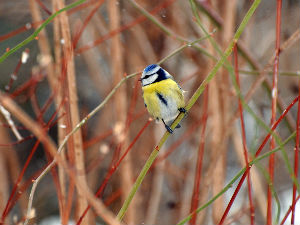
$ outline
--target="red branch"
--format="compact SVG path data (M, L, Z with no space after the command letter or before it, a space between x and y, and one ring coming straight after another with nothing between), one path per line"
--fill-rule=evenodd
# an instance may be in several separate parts
M35 0L45 12L49 15L53 14L52 13L41 0Z
M45 21L37 21L39 22L31 23L27 23L21 27L16 29L16 30L11 31L6 34L0 36L0 42L1 42L20 33L27 31L33 28L37 28L38 26L44 22Z
M146 20L147 19L145 16L141 16L139 17L133 21L123 26L112 31L98 39L91 43L83 46L76 50L76 54L80 54L85 51L90 49L100 44L106 40L110 39L111 37L120 33ZM167 0L169 1L164 1L164 2L160 4L156 7L149 13L154 14L158 12L162 9L167 7L175 1L176 0Z
M16 35L29 30L33 28L35 29L36 28L44 22L46 20L41 20L43 21L39 21L32 23L29 22L22 26L23 27L18 28L15 30L11 31L6 34L0 36L0 42L10 38ZM69 15L70 15L91 5L96 3L98 1L96 0L92 0L85 3L78 5L78 6L71 9L66 13Z
M84 30L89 22L100 7L103 4L104 0L100 0L97 4L91 11L87 17L84 21L83 25L81 26L79 30L76 34L73 39L73 48L74 50L77 46L79 40Z
M109 136L111 136L113 132L112 133L112 129L110 129L101 134L96 136L96 137L91 138L90 140L84 141L83 145L83 149L85 150L95 144L108 137Z
M109 197L110 198L107 198L104 202L105 205L108 206L110 205L121 196L122 192L121 189L118 189L118 190L112 193Z
M191 207L190 211L191 213L196 212L199 202L199 198L200 186L202 167L202 163L204 154L205 140L205 134L207 121L208 115L208 109L209 89L209 85L207 85L207 87L204 93L204 95L203 112L201 120L202 126L200 136L200 142L198 151L198 155L196 167L193 192L192 198ZM195 213L192 217L190 223L191 225L195 225L196 224L197 214Z
M14 197L16 198L18 197L15 197L17 193L16 192L19 187L21 181L30 162L40 143L40 141L37 141L35 144L26 160L21 172L18 177L16 182L14 185L11 193L1 217L1 221L0 223L4 221L6 217L16 201L12 201ZM44 128L46 130L48 130L57 123L57 119L56 121L52 121L54 120L64 101L63 101L61 105L59 107L53 114Z
M234 193L231 198L229 203L226 208L224 213L219 223L217 224L221 225L223 224L233 203L235 200L240 189L252 166L251 166L248 164L246 169L239 182L236 188ZM272 133L275 130L278 125L290 110L293 106L297 103L300 96L297 96L288 107L284 110L282 114L279 118L274 124L271 128ZM271 136L272 135L270 131L269 133L264 139L262 143L256 152L255 157L255 158L258 157L264 147Z
M283 219L280 224L281 225L283 225L291 212L293 209L293 205L290 207L289 208ZM299 196L295 199L295 203L300 199L300 195L297 195Z
M296 128L296 137L295 146L294 151L295 149L294 156L294 169L295 179L298 180L298 176L299 152L299 142L300 124L300 99L299 97L298 103L297 115ZM293 187L292 203L291 210L292 210L291 223L292 225L294 224L295 216L295 211L296 201L297 188L295 183L294 182ZM298 91L298 95L300 96L300 81L299 79Z
M137 76L135 80L135 85L133 91L131 99L130 104L127 115L126 124L127 129L129 126L136 118L133 118L134 110L136 106L137 102L138 92L140 89L139 90L140 84L139 86L140 82L138 78Z
M26 91L28 89L30 90L31 87L36 85L36 83L38 83L40 81L44 78L44 75L42 74L32 74L31 78L27 81L22 84L17 88L16 89L15 91L10 94L10 97L13 99L20 95L21 93Z
M22 62L22 60L23 54L29 54L29 50L27 47L24 52L22 53L20 58L14 71L11 75L10 78L9 84L5 86L5 91L8 92L10 91L15 80L17 79L18 73L20 69L22 64L26 62Z
M272 94L272 108L271 124L272 126L276 119L276 111L278 91L278 72L279 64L280 42L280 36L281 14L281 8L282 0L277 0L277 6L276 27L276 53L274 63L273 83ZM269 170L270 182L268 186L267 199L267 225L271 225L272 223L272 194L271 185L273 184L274 176L274 174L275 154L271 154L269 160ZM272 151L275 147L275 141L273 137L271 137L270 148Z
M248 157L248 150L247 146L245 130L245 126L243 112L243 108L242 103L240 98L237 99L239 99L238 103L239 105L239 109L241 125L242 136L243 150L246 166L249 162ZM251 186L251 182L250 171L247 176L247 181L248 193L250 212L250 217L251 225L254 225L254 219L255 213L252 196ZM239 75L238 68L238 56L237 45L235 45L234 48L234 64L236 80L236 81L240 91L241 90L240 85Z
M119 166L122 161L132 148L133 146L139 138L144 131L149 125L151 122L149 119L147 122L138 133L137 135L128 147L122 156L110 169L107 173L102 184L97 191L95 195L96 196L100 198L103 192L103 191L107 184L110 178L114 173ZM85 210L77 222L76 225L80 225L83 219L91 207L90 204Z
M30 162L40 143L40 141L37 141L31 151L28 157L27 158L23 168L17 179L17 180L14 186L13 187L12 191L9 198L7 202L4 210L2 214L1 221L2 223L5 219L5 218L9 212L9 209L11 209L12 201L13 197L14 197L18 187L21 181L28 166Z

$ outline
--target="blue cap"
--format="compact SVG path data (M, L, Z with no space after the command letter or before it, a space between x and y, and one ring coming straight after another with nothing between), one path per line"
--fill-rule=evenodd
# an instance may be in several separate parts
M148 65L144 70L145 73L147 73L151 71L157 67L159 66L155 64L150 64L152 65Z

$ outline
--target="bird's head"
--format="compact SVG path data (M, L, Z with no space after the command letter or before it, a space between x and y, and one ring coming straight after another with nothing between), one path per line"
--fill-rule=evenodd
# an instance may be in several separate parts
M162 69L159 65L153 64L149 65L144 69L144 70L140 79L141 83L142 81L142 86L144 86L170 78L172 78L172 77L166 70Z

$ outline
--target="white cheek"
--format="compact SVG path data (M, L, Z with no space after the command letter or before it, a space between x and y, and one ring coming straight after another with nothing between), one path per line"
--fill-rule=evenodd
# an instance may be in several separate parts
M147 78L148 79L144 79L143 78L142 83L143 86L148 85L152 83L158 78L158 74L153 74L153 75Z

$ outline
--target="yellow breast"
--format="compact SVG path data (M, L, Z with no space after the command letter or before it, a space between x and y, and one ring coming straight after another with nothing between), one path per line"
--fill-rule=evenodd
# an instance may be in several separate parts
M150 114L155 118L161 119L162 118L166 120L170 119L178 114L178 108L184 107L184 99L182 90L180 89L178 85L173 79L167 79L142 87L144 101ZM158 96L161 95L161 97Z

